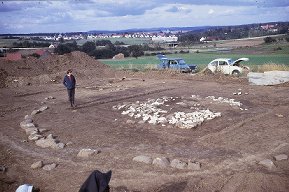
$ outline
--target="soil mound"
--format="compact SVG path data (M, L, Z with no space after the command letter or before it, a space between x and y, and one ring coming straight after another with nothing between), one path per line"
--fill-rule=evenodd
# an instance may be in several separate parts
M4 59L6 58L1 58L0 67L0 87L10 87L34 84L41 84L51 82L59 82L63 77L63 76L68 69L72 69L79 79L83 78L98 77L107 77L113 75L114 71L104 64L87 55L88 54L78 51L76 51L71 53L63 55L50 55L44 58L40 59L33 57L29 57L22 59L18 61L9 61Z

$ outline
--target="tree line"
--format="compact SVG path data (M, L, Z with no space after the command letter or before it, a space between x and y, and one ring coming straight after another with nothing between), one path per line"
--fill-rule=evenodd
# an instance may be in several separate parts
M230 26L212 27L208 30L193 31L185 33L179 35L178 41L183 45L188 45L198 43L200 43L200 39L203 37L212 37L216 40L223 40L238 39L252 37L257 37L270 35L283 34L288 34L289 27L289 23L287 22L283 23L282 22L278 23L273 23L276 24L275 30L270 30L262 29L261 24L239 25L241 26ZM265 41L265 43L267 43L267 39L263 41ZM286 37L285 40L287 41Z
M85 42L82 46L78 46L75 40L71 43L62 43L60 44L56 47L54 52L61 55L67 53L69 53L73 51L81 51L86 53L90 56L94 57L96 59L108 59L120 53L124 54L124 57L133 57L137 58L144 55L145 51L154 51L161 50L163 49L159 47L153 48L147 45L148 44L142 45L137 45L123 46L126 45L122 42L117 41L113 44L110 40L99 40L97 41L89 41Z
M33 42L26 40L22 42L13 42L13 47L26 48L34 48L45 47L49 47L50 45L50 43L46 42L39 42L33 41Z

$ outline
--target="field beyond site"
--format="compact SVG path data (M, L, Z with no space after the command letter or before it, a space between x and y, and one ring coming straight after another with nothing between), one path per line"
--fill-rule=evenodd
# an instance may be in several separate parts
M166 56L173 58L183 58L189 64L197 64L200 70L206 67L209 62L217 58L228 58L237 59L242 57L246 57L250 59L249 62L243 63L253 69L257 69L259 65L269 64L284 65L289 65L289 43L281 43L265 44L263 38L256 38L252 39L233 40L223 41L218 41L191 47L182 47L172 48L163 52L169 52L173 53ZM131 57L120 60L106 59L101 60L102 62L111 66L118 69L151 69L155 68L159 61L156 56L141 56L143 57L133 58ZM183 51L187 51L190 53L178 53L183 50Z

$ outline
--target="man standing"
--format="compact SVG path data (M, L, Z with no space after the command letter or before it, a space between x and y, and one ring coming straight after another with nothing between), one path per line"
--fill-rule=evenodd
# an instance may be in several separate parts
M74 101L75 97L75 90L76 80L74 76L72 74L72 69L69 69L67 72L67 73L64 78L63 83L66 88L67 88L68 94L68 98L71 105L71 107L75 107Z

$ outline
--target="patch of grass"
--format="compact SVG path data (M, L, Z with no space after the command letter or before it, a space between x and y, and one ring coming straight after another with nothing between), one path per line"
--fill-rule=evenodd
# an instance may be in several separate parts
M252 66L251 71L254 72L258 72L273 71L289 71L289 65L285 65L272 63L269 63L261 65L256 65Z
M0 47L12 47L13 43L13 42L17 42L19 40L15 39L4 39L0 38Z
M258 55L238 54L204 53L190 53L188 54L176 54L168 55L168 57L173 58L179 57L184 59L188 64L197 64L199 70L204 69L211 60L222 57L225 58L230 58L237 59L241 57L248 57L250 60L241 64L247 65L251 68L256 65L262 65L270 63L274 63L278 65L289 65L289 54L270 54ZM122 60L117 60L107 59L99 60L102 62L112 67L117 69L124 68L129 68L133 67L141 70L147 68L151 68L151 69L155 68L160 61L154 56L144 56L137 58L126 58Z

